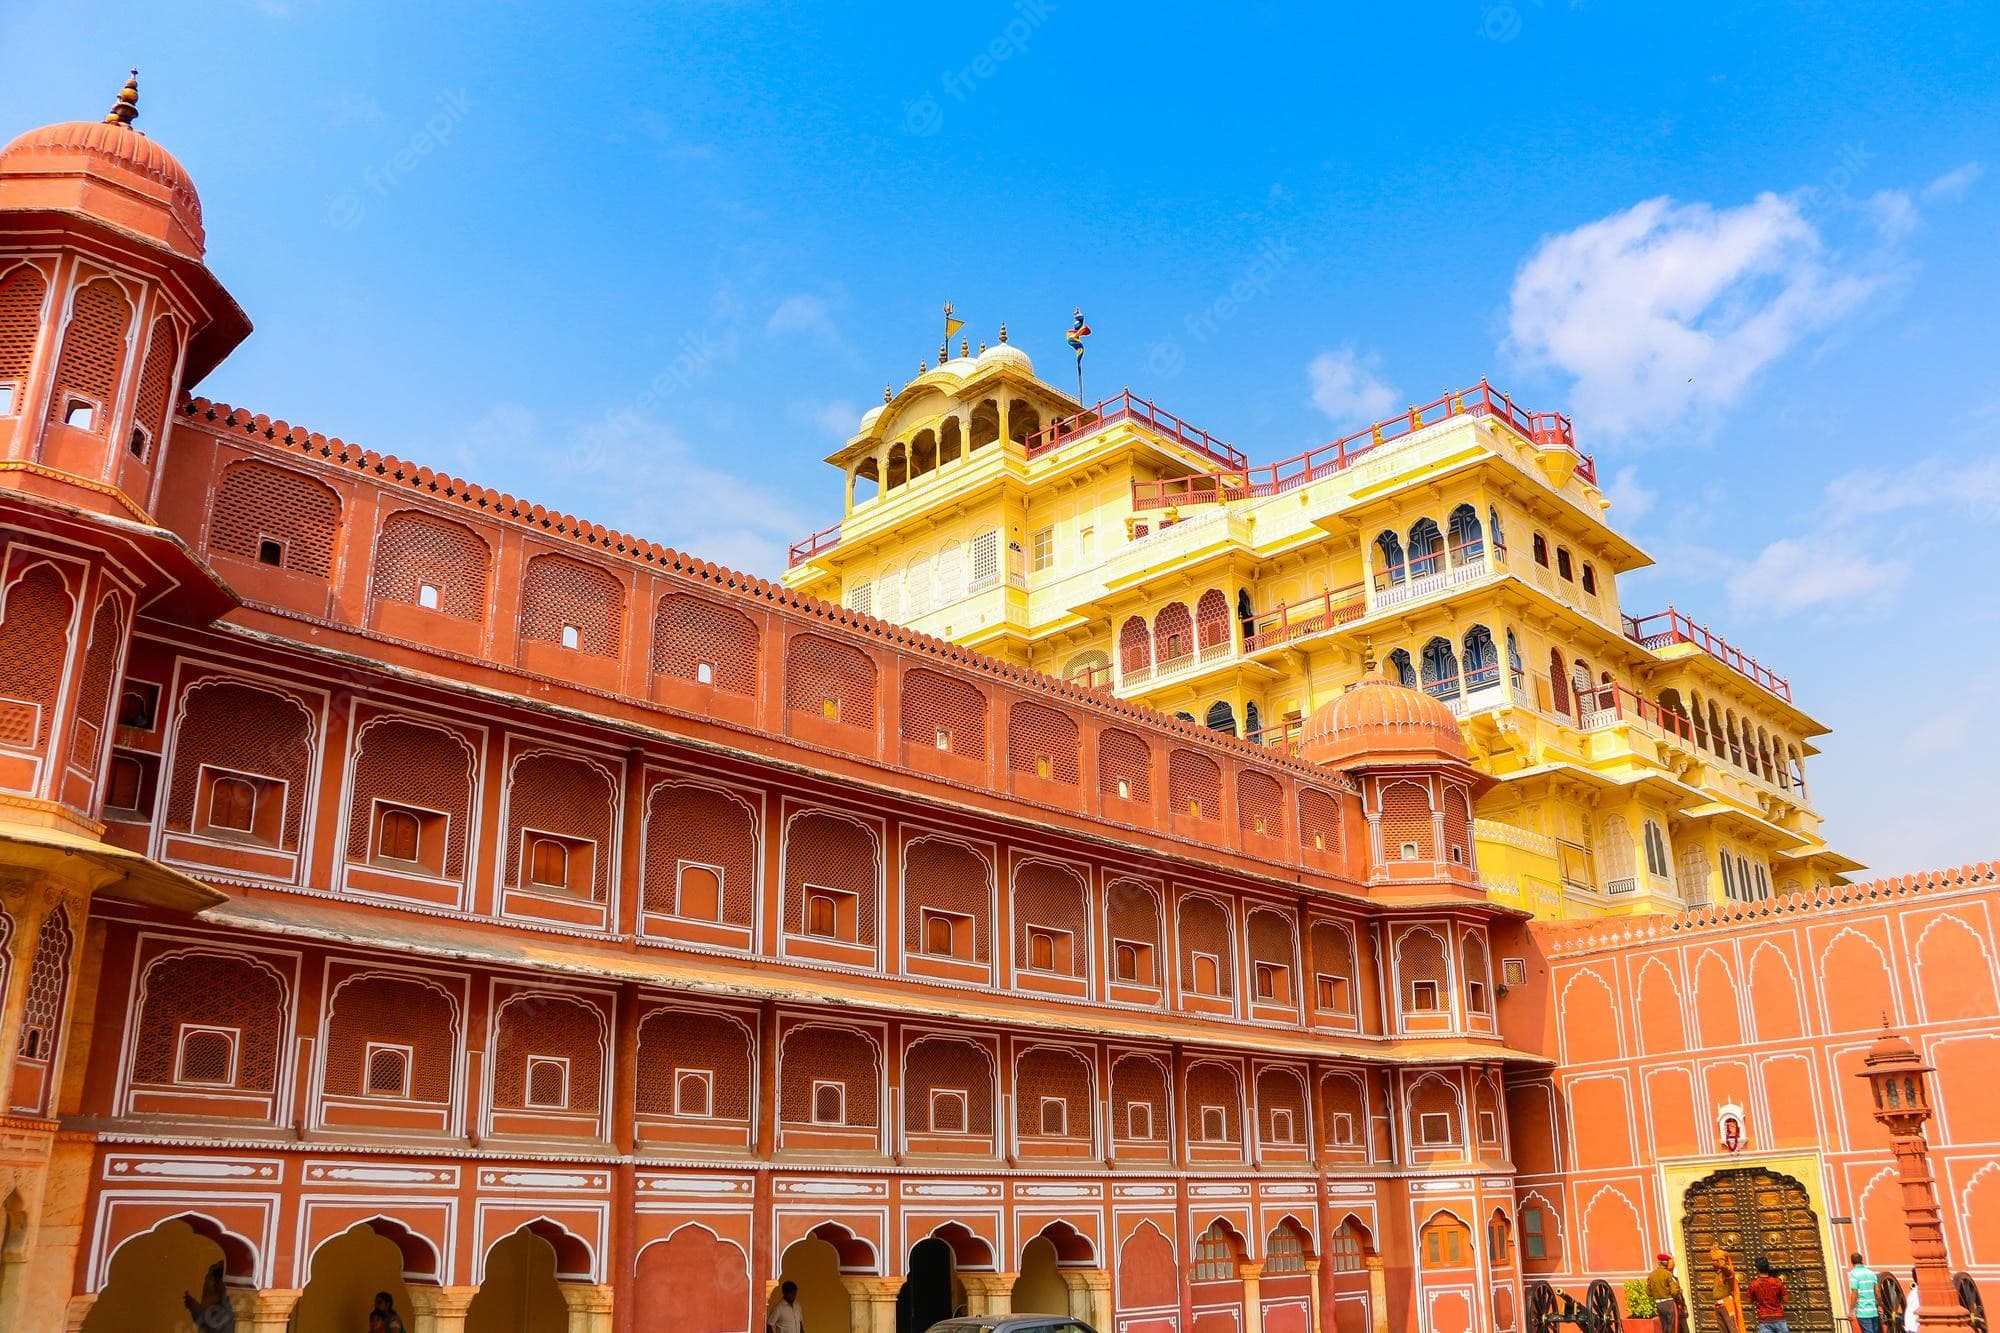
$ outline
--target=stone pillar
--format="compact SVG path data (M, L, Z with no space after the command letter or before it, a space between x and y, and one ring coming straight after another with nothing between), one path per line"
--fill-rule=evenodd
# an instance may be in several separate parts
M614 1305L614 1295L612 1286L581 1283L561 1282L558 1287L569 1313L567 1333L611 1333Z
M1102 1269L1060 1269L1070 1294L1071 1315L1086 1322L1101 1333L1111 1333L1114 1318L1111 1273Z
M842 1279L850 1298L850 1333L896 1333L896 1299L903 1281L901 1277L848 1277Z
M238 1289L229 1291L229 1299L235 1314L237 1333L285 1333L293 1312L302 1295L302 1289Z
M453 1287L410 1285L405 1287L413 1308L408 1333L464 1333L466 1314L479 1289L475 1286Z
M1263 1333L1260 1288L1264 1265L1255 1263L1240 1263L1237 1270L1243 1291L1243 1308L1244 1314L1243 1333Z
M1019 1273L971 1273L960 1271L956 1276L966 1292L967 1315L1012 1314L1012 1292Z
M1389 1333L1385 1263L1381 1255L1377 1253L1364 1256L1364 1263L1368 1276L1371 1323L1371 1333Z
M80 1333L98 1298L95 1293L74 1295L65 1306L62 1327L63 1333Z
M1306 1258L1305 1265L1310 1281L1310 1333L1324 1333L1323 1314L1323 1295L1320 1275L1324 1262L1318 1258Z

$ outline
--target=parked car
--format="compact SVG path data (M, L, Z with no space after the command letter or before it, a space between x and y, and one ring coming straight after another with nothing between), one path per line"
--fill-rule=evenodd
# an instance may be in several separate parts
M1079 1320L1060 1315L1011 1314L956 1317L931 1325L927 1333L1096 1333L1091 1327Z

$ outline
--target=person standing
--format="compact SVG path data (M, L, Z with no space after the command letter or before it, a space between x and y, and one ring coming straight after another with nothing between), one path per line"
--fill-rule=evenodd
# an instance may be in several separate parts
M1749 1282L1747 1289L1752 1305L1758 1333L1790 1333L1785 1311L1786 1291L1784 1280L1775 1274L1767 1257L1759 1256L1755 1262L1756 1275Z
M378 1314L382 1316L385 1333L406 1333L405 1325L395 1308L393 1298L389 1292L384 1291L376 1293L371 1314Z
M226 1291L224 1265L219 1262L210 1266L206 1272L199 1302L190 1294L184 1292L184 1304L193 1322L194 1328L204 1333L234 1333L236 1326L234 1311Z
M766 1320L767 1333L805 1333L802 1312L797 1302L798 1288L795 1282L785 1281L780 1288L781 1301L774 1305Z
M1673 1272L1674 1258L1670 1253L1661 1252L1656 1257L1656 1266L1647 1279L1648 1294L1654 1302L1662 1333L1686 1333L1684 1320L1685 1298L1680 1282Z
M1850 1255L1849 1285L1852 1298L1852 1311L1862 1333L1882 1333L1878 1299L1879 1276L1865 1264L1862 1255L1857 1252Z
M1918 1310L1918 1271L1912 1268L1910 1285L1907 1291L1904 1318L1904 1333L1919 1333L1920 1328Z

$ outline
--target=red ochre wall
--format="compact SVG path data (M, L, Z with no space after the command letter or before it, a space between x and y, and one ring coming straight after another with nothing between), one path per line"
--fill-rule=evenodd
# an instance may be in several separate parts
M1907 1269L1911 1262L1886 1132L1872 1117L1865 1083L1855 1075L1886 1020L1937 1067L1932 1091L1938 1112L1928 1131L1952 1264L1986 1284L2000 1274L2000 1045L1995 959L2000 957L2000 878L1984 865L1727 909L1585 926L1534 924L1496 939L1496 956L1522 955L1529 973L1500 1006L1503 1032L1513 1044L1542 1048L1559 1062L1547 1077L1512 1077L1507 1096L1520 1206L1546 1209L1549 1253L1538 1260L1522 1252L1523 1274L1569 1285L1641 1273L1664 1246L1691 1260L1671 1231L1688 1181L1711 1170L1762 1164L1804 1180L1827 1205L1836 1268L1857 1248L1880 1269ZM1741 1106L1744 1142L1733 1154L1722 1146L1723 1107Z

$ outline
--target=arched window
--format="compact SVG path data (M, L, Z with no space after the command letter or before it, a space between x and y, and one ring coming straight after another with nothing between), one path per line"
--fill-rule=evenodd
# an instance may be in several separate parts
M1272 1231L1266 1240L1266 1260L1264 1270L1265 1276L1277 1276L1307 1272L1306 1261L1307 1257L1304 1239L1298 1230L1287 1221Z
M102 434L123 370L132 309L121 288L109 278L98 278L76 293L68 323L64 330L51 401L51 419Z
M420 819L412 812L395 808L385 808L381 812L378 824L377 853L380 858L413 863L419 859Z
M1228 1229L1219 1221L1211 1225L1196 1241L1194 1268L1191 1277L1194 1282L1225 1281L1237 1278L1240 1251Z
M1164 606L1156 616L1153 629L1155 661L1163 671L1168 670L1190 656L1194 650L1193 622L1187 607L1183 603L1175 602Z
M1484 552L1483 534L1476 508L1468 503L1455 508L1449 516L1448 527L1451 560L1455 563L1479 558Z
M1535 532L1532 538L1532 552L1535 563L1543 567L1547 567L1549 563L1547 543L1543 533Z
M1568 674L1560 651L1552 648L1550 652L1550 662L1549 677L1552 705L1555 711L1565 714L1571 713L1568 686Z
M1508 628L1505 632L1506 648L1509 671L1513 688L1519 690L1524 686L1525 666L1514 630Z
M1671 880L1670 865L1665 836L1659 824L1650 818L1643 824L1643 835L1648 871L1653 877L1663 880Z
M1422 651L1422 685L1424 692L1435 698L1444 699L1458 698L1459 692L1458 667L1456 655L1449 640L1435 636L1426 643Z
M1425 517L1415 523L1410 532L1408 547L1409 576L1413 578L1420 578L1439 572L1442 566L1442 536L1435 520Z
M1364 1248L1361 1235L1351 1220L1344 1220L1327 1238L1327 1254L1332 1271L1339 1273L1364 1271Z
M1582 566L1582 573L1581 582L1583 590L1586 594L1595 595L1597 591L1597 583L1594 568L1590 562L1584 562Z
M530 847L530 882L535 886L569 888L568 867L568 852L563 843L552 838L537 838L532 840Z
M1506 548L1500 515L1498 514L1497 507L1489 506L1488 524L1491 542L1496 550L1504 554Z
M1253 701L1247 701L1245 705L1244 720L1244 738L1254 741L1260 741L1262 730L1260 713L1257 704Z
M1120 667L1123 674L1129 676L1150 666L1151 660L1151 637L1149 628L1144 618L1139 616L1132 616L1125 621L1120 631Z
M1421 1234L1422 1266L1426 1268L1455 1267L1471 1262L1470 1236L1466 1227L1454 1218L1441 1214L1424 1227Z
M1390 652L1387 659L1387 673L1389 677L1406 688L1416 688L1418 683L1416 673L1407 650L1398 648Z
M1219 700L1208 708L1205 718L1205 725L1209 730L1231 735L1236 735L1236 725L1234 713L1231 704L1226 700Z
M1521 1208L1519 1218L1520 1239L1523 1258L1538 1260L1548 1257L1547 1227L1545 1210L1539 1204L1529 1203Z
M1382 565L1376 580L1376 587L1399 585L1405 580L1406 572L1402 543L1398 534L1392 531L1383 531L1375 538Z
M256 787L249 781L233 777L223 777L215 780L211 788L208 818L209 828L237 832L250 832L255 825Z
M1498 658L1491 633L1484 625L1475 625L1468 630L1463 641L1463 665L1466 689L1469 693L1498 683Z
M1566 580L1574 581L1574 571L1571 555L1567 548L1558 547L1556 553L1558 576Z

